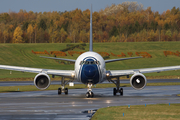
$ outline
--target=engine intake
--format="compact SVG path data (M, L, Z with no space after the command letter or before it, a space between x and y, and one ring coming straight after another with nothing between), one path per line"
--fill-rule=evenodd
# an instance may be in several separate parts
M38 89L43 90L48 88L51 82L50 77L46 74L44 73L40 73L36 75L34 79L34 84Z
M145 87L147 83L147 79L146 78L143 74L140 73L136 73L131 77L130 82L131 86L135 89L139 90L144 88Z

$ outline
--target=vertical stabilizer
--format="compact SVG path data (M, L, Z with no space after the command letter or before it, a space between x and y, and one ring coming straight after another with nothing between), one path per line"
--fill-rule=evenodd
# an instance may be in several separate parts
M92 6L91 4L90 17L90 38L89 51L93 51L93 41L92 36L93 38L92 33Z

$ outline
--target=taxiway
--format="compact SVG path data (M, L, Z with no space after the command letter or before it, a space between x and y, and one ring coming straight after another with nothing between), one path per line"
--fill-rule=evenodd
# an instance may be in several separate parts
M92 112L98 109L103 107L114 106L120 106L137 105L165 103L167 104L172 103L180 103L180 97L176 96L176 94L179 94L180 88L179 86L148 86L141 90L135 90L130 87L124 87L124 96L113 96L112 93L113 88L97 88L93 89L95 96L94 98L85 98L86 89L70 89L68 95L57 95L57 91L54 90L50 91L44 91L22 92L0 93L0 119L3 120L13 120L11 119L18 120L30 119L39 120L47 120L51 119L56 120L69 120L76 119L80 120L81 119L85 120L86 119L90 119Z

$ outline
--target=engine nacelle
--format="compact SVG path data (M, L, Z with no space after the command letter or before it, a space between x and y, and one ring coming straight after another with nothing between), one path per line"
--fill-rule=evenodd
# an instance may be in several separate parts
M36 75L34 79L34 84L38 89L43 90L48 88L51 82L50 77L46 74L44 73L40 73Z
M145 87L147 83L147 79L146 78L143 74L140 73L136 73L131 77L130 82L131 86L135 89L139 90L144 88Z

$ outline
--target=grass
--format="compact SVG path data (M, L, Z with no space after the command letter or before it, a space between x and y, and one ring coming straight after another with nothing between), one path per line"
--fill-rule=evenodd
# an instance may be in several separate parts
M26 85L24 86L4 86L0 87L0 93L11 92L18 92L33 91L41 91L38 89L33 85ZM179 81L178 83L148 83L147 86L161 86L176 85L180 85ZM94 88L110 88L117 87L113 84L96 84L98 85L91 87ZM66 87L69 89L82 89L87 88L87 86L83 84L75 84L75 86L71 87L67 86L69 85L65 86ZM59 85L49 85L51 86L47 89L45 90L56 90L61 86ZM130 87L130 84L121 84L121 87Z
M95 52L108 52L108 53L112 52L115 54L121 54L121 52L125 53L128 58L127 52L133 52L133 58L135 55L136 57L135 52L147 52L151 54L153 58L144 58L124 61L114 62L106 64L106 69L109 70L116 70L146 68L157 67L170 66L179 65L180 63L180 57L175 56L171 56L165 57L163 53L163 51L167 50L175 52L180 51L180 47L179 46L180 42L141 42L139 43L94 43L93 47ZM54 60L41 58L39 56L41 55L36 55L31 52L32 50L37 51L42 51L47 50L48 52L53 51L58 51L62 49L66 48L66 44L56 43L52 44L48 43L43 43L39 44L0 44L0 64L6 65L21 66L30 67L41 68L50 69L73 70L75 65L71 64L66 64L68 65L61 64ZM10 75L10 71L4 70L0 70L0 76L1 80L7 80L15 78L17 79L22 78L33 78L37 74L29 73L25 73L13 71ZM144 74L148 77L155 78L176 78L180 77L180 71L167 71L169 72L156 73ZM67 55L65 58L73 59L77 59L78 55L70 56L66 51ZM75 49L74 51L88 51L89 48L88 43L84 50ZM114 59L118 57L112 57L111 55L109 59Z
M159 104L157 105L140 105L130 106L130 108L127 107L129 106L120 106L104 108L99 109L95 114L92 119L93 120L118 120L122 119L123 120L131 120L129 119L138 120L166 120L164 119L176 120L180 118L180 104ZM123 115L124 112L124 117Z

